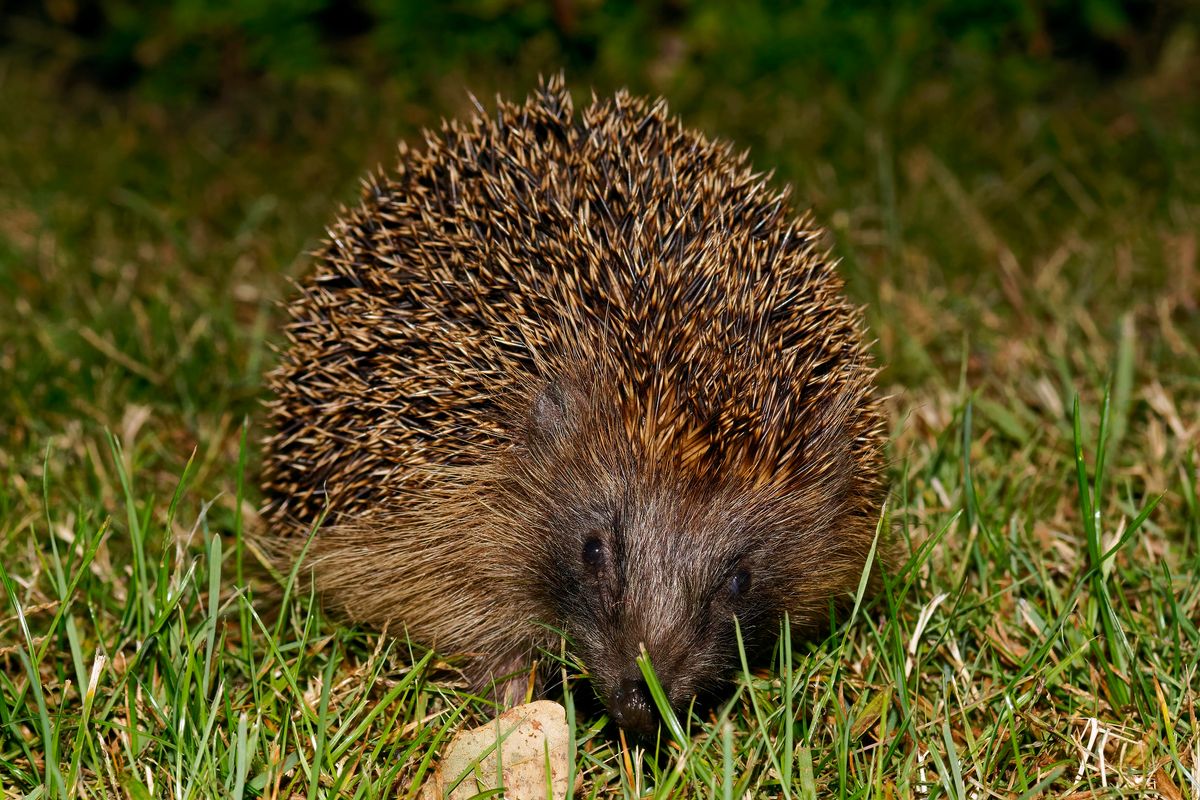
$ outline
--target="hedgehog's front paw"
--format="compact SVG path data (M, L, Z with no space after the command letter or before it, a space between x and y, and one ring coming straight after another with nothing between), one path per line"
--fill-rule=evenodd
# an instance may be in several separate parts
M543 683L538 664L529 651L524 649L495 659L482 660L467 667L467 674L473 684L480 687L483 694L502 708L510 708L527 703L541 695Z

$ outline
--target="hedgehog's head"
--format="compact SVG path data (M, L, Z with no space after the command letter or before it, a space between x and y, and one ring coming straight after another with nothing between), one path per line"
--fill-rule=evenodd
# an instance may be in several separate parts
M738 630L750 656L771 642L784 608L793 607L807 580L815 588L823 584L821 563L807 564L824 529L798 530L816 517L772 495L719 475L686 475L678 468L647 463L624 427L595 396L553 383L533 396L524 445L517 450L517 481L527 493L528 524L540 531L535 576L547 609L552 610L573 641L595 688L619 726L635 734L652 735L659 721L638 661L644 651L672 705L682 712L694 698L722 688L739 663Z
M776 607L769 567L752 533L734 530L706 509L706 499L681 490L676 496L639 484L638 476L631 475L629 491L615 491L599 502L588 501L573 509L563 503L555 537L561 546L554 568L558 582L558 611L590 676L591 683L620 727L646 738L654 734L658 719L638 660L644 653L673 707L682 712L694 697L718 690L738 664L738 629L751 656L761 643L763 618Z

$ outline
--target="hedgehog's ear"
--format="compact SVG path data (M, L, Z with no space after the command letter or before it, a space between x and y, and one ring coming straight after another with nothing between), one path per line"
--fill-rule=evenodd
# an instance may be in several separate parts
M552 379L536 391L531 400L526 426L526 438L529 445L545 444L557 441L574 428L580 400L577 392L561 380Z

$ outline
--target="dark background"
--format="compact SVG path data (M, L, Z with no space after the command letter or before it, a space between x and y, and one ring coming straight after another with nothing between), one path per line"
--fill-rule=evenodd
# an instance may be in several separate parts
M872 99L885 106L929 71L954 71L967 80L985 78L1028 91L1043 90L1071 63L1098 78L1155 67L1171 34L1197 17L1196 5L1181 0L1064 0L816 1L789 3L680 0L649 2L582 0L445 2L285 0L175 0L161 3L48 1L9 3L2 35L7 43L28 48L65 75L113 89L137 88L171 98L218 95L232 84L249 80L330 82L340 69L404 80L415 88L446 72L503 69L515 83L551 65L602 86L625 84L636 90L664 92L688 106L710 92L751 91L765 84L798 92L835 83L858 100Z

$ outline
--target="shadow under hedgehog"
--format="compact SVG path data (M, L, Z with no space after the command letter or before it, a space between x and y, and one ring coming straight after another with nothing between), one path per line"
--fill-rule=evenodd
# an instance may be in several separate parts
M632 734L650 734L658 722L636 658L644 647L672 704L679 708L726 683L738 662L734 617L750 650L771 645L786 612L796 636L812 635L856 589L874 540L882 499L883 418L859 311L848 302L815 227L733 149L682 126L664 105L619 93L576 112L560 76L543 83L531 98L427 133L421 150L401 145L396 169L367 178L361 204L333 223L312 273L288 306L287 347L269 380L272 433L265 442L265 515L276 552L293 559L324 513L305 560L326 603L355 620L405 630L414 641L469 658L467 672L480 685L520 669L564 630L613 718Z

